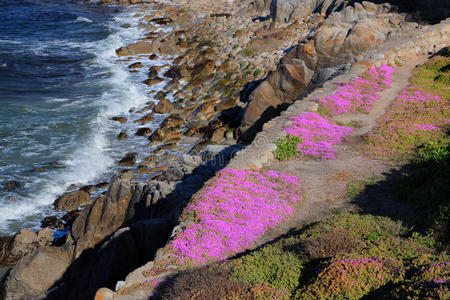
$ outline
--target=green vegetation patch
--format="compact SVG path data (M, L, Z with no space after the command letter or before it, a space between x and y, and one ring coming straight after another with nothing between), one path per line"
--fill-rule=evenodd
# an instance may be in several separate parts
M377 183L382 179L376 176L374 176L367 179L360 179L349 183L347 187L347 191L346 193L348 197L353 198L357 197L357 196L362 194L367 191L368 188L373 185L377 184Z
M280 160L281 161L291 158L301 153L301 152L297 150L297 146L303 141L300 137L293 136L289 135L291 136L277 140L275 143L277 147L275 154L276 158Z
M414 75L411 80L411 83L418 86L423 90L434 94L439 96L444 99L450 99L450 65L449 48L445 48L447 49L442 50L439 54L423 65L419 67L414 70Z

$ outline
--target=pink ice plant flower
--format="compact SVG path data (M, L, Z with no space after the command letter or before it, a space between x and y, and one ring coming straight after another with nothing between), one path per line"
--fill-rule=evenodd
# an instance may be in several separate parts
M298 177L272 171L266 172L258 170L240 170L224 169L198 193L192 199L190 204L185 208L181 220L189 220L188 225L168 245L172 253L170 263L178 265L202 265L212 261L223 260L248 248L253 242L264 234L269 228L281 223L294 212L294 205L302 199Z
M450 102L447 100L423 91L417 90L415 87L411 86L403 90L394 101L390 110L382 117L377 122L377 126L368 134L368 152L377 156L386 157L405 152L427 141L436 140L445 136L445 127L449 125L450 107Z
M340 143L342 139L351 133L352 129L348 127L336 125L316 113L304 113L298 116L289 118L293 123L291 126L283 129L284 131L293 136L300 137L303 141L297 146L297 150L303 153L303 154L326 159L335 159L335 154L337 150L333 148L334 145Z
M370 69L362 75L343 85L338 88L338 92L323 99L317 99L321 106L330 112L331 115L335 115L347 113L362 112L369 112L373 105L380 97L380 92L391 84L391 80L394 69L387 65L382 65Z

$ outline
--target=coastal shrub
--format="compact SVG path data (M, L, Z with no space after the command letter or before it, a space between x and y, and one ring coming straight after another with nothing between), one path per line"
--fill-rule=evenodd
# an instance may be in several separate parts
M417 148L415 158L410 167L410 171L403 174L394 184L395 190L400 199L414 203L417 208L421 211L421 218L428 226L437 227L442 227L439 240L447 246L450 239L448 227L450 223L450 142L447 138L439 141L433 141L425 144Z
M225 300L248 299L289 299L286 291L275 289L271 287L266 283L252 285L235 279L231 276L228 266L214 265L213 266L203 267L192 269L187 269L160 286L158 290L161 299L180 300L188 299L203 300L218 299Z
M309 285L297 292L296 299L359 299L373 291L387 284L400 281L403 277L404 272L401 268L401 261L390 260L386 265L383 259L376 258L350 258L334 260L322 270L318 270L317 278Z
M450 299L450 262L445 261L443 262L435 262L421 267L415 270L412 277L397 285L392 288L389 293L378 298L389 299L412 299L416 300L423 299Z
M374 242L380 239L388 237L405 235L408 231L401 222L395 221L389 218L380 216L366 215L347 213L343 213L329 218L311 226L300 237L305 240L317 239L322 237L330 232L337 229L342 230L345 232L349 232L351 236L359 240L367 242Z
M297 149L297 145L301 143L302 139L298 137L294 136L288 136L287 138L283 138L276 141L275 143L277 147L277 148L275 152L275 156L281 161L288 159L292 157L301 153Z
M302 198L300 185L297 177L271 171L249 170L241 170L223 169L197 193L193 197L181 216L180 221L189 224L167 245L171 254L170 263L178 265L202 265L208 262L225 259L249 247L253 241L263 235L267 229L281 223L294 212L294 207Z
M450 99L450 58L448 55L448 47L447 51L442 51L437 55L426 63L420 66L413 71L413 75L411 79L411 83L416 86L420 87L420 89L439 96L443 99Z
M298 116L288 118L292 121L292 125L283 129L286 132L291 136L301 139L301 143L297 144L297 151L309 156L327 159L334 159L337 152L338 151L332 147L341 142L343 138L350 134L352 130L351 128L344 126L339 126L334 124L330 121L322 117L316 113L304 113Z
M358 247L359 241L351 235L351 234L348 230L340 228L332 228L327 232L320 236L315 239L310 239L306 240L305 245L305 250L308 255L313 258L329 258L334 256L340 253L348 253Z
M249 285L235 280L231 280L229 272L224 268L215 266L188 269L177 275L173 278L162 284L159 290L162 299L178 300L191 299L205 300L214 299L232 299L236 298L250 287Z
M233 277L253 285L266 283L271 287L278 290L283 290L290 293L295 291L298 287L299 281L304 265L308 260L301 251L292 251L290 247L298 245L298 240L294 238L284 238L280 241L267 245L256 251L254 251L235 260L231 264L231 268Z
M340 90L334 94L322 99L317 99L324 112L333 115L356 112L369 112L373 105L380 98L380 92L391 84L391 80L394 69L386 64L381 66L372 68L358 77L343 85L337 88Z

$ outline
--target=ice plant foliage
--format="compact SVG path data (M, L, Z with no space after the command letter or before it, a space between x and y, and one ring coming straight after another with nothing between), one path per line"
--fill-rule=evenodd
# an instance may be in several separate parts
M368 258L354 259L350 258L335 260L322 270L318 270L319 274L313 284L308 286L297 294L297 299L331 299L339 295L339 299L359 299L389 282L397 281L402 279L404 275L404 270L393 271L386 267L381 259L375 257L373 258ZM392 260L391 264L396 263L401 264L399 261Z
M297 177L271 171L266 172L257 170L240 170L224 169L200 191L195 195L183 213L181 220L189 224L186 228L175 237L168 246L172 255L169 263L179 265L202 265L212 261L223 260L249 247L251 243L264 234L267 229L280 223L295 211L293 206L302 199L300 188Z
M298 116L288 118L293 122L292 126L282 129L290 135L301 138L302 142L298 144L297 149L305 155L310 155L316 157L328 159L334 159L337 150L333 148L334 145L341 142L343 138L351 133L352 129L344 126L339 126L322 117L316 113L304 113Z
M368 137L368 141L369 153L382 157L404 153L428 141L438 139L445 136L445 131L444 127L449 125L450 119L450 106L448 100L444 100L437 96L418 90L413 87L407 87L394 101L392 107L389 112L379 119L377 125Z
M426 268L425 269L422 275L422 279L429 285L439 286L440 285L445 285L449 286L450 284L450 262L443 262L439 263L435 263L430 265Z
M391 84L391 80L394 70L392 67L385 65L380 65L382 66L372 68L360 76L355 78L351 81L337 88L340 90L334 94L323 99L319 99L317 100L324 109L332 115L359 112L369 112L373 105L380 97L380 92Z

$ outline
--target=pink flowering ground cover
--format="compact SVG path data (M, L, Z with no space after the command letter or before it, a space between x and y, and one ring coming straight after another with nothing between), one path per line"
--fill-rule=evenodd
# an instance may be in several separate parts
M343 138L350 134L352 130L352 128L344 126L339 126L322 117L316 113L304 113L298 116L288 118L293 122L292 126L282 129L290 135L302 138L302 142L297 145L297 150L304 154L309 156L327 159L335 159L335 155L337 151L333 146L341 142Z
M364 113L369 112L375 102L379 99L381 91L390 86L393 72L394 74L394 69L387 65L383 65L371 68L360 76L355 78L351 81L337 88L340 90L334 94L323 99L317 99L322 109L331 115L335 115L347 113L364 112Z
M426 142L443 138L450 121L450 105L449 100L444 100L439 97L423 91L418 90L411 86L402 91L398 97L394 101L390 110L378 120L377 125L369 134L367 141L368 153L381 158L406 154L418 146Z
M271 171L266 172L258 170L240 170L224 169L218 173L214 179L208 182L206 186L194 196L190 203L185 209L181 218L181 222L185 222L189 225L171 241L168 246L171 256L168 263L178 265L200 265L219 260L223 260L247 248L269 228L281 223L294 212L294 205L302 199L300 188L297 177Z

